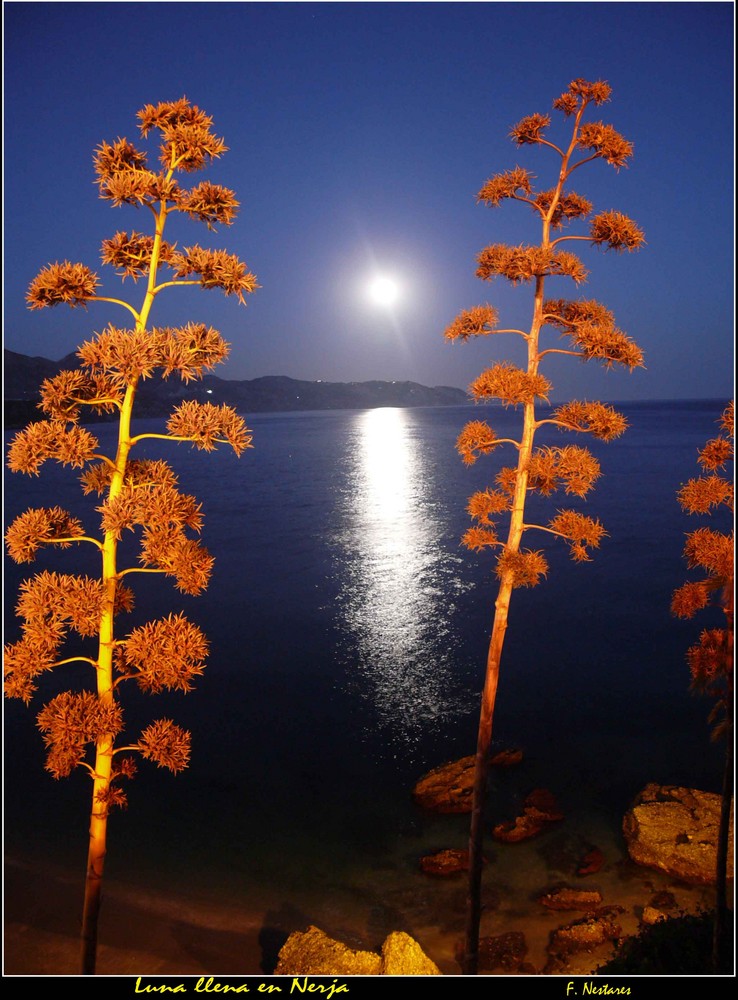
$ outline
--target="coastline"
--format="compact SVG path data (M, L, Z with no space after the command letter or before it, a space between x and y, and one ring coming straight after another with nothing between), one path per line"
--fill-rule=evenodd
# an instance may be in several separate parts
M266 886L255 887L242 902L189 887L171 894L164 883L147 886L106 878L100 924L97 976L272 976L279 950L289 934L314 924L349 947L376 951L389 930L407 930L447 977L461 974L453 953L463 931L465 886L463 880L422 878L406 907L393 907L389 924L378 926L376 904L389 889L379 871L364 873L368 884L339 900L298 886L274 892ZM14 855L6 858L4 975L21 977L74 976L78 974L79 926L83 886L82 874ZM550 863L541 865L540 849L547 854L568 847L556 832L516 846L520 864L514 884L509 869L498 874L502 881L488 887L489 911L482 934L522 931L526 937L529 963L541 971L547 960L546 946L552 930L584 916L575 912L547 912L534 902L542 884L554 881ZM679 911L694 912L711 905L714 889L679 882L660 872L633 864L613 841L600 840L609 861L599 876L567 883L602 891L605 904L623 909L618 919L625 937L638 933L640 911L660 889L672 891ZM613 954L611 943L570 955L565 975L591 976ZM499 978L506 973L499 969L483 975ZM351 902L356 910L351 916L345 908Z

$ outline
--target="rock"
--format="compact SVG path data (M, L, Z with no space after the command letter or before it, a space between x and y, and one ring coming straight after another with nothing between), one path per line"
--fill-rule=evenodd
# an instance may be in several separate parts
M641 923L648 926L655 924L660 920L668 919L667 915L656 908L647 905L643 909L641 916Z
M491 758L490 762L491 766L506 767L516 765L522 762L523 756L522 750L518 749L508 749L499 752Z
M583 951L590 951L602 944L619 938L623 931L614 918L613 911L619 908L606 908L598 913L589 915L551 932L547 949L550 955L561 957Z
M514 820L501 823L493 828L492 833L495 839L508 843L518 842L533 837L539 833L551 823L560 821L564 818L557 805L552 793L544 789L535 789L525 798L523 813Z
M595 847L590 850L582 857L577 870L577 875L584 876L599 872L605 863L605 858L603 852Z
M404 932L392 932L386 939L382 947L382 955L367 951L353 950L337 940L331 938L315 926L310 926L306 932L292 932L280 951L274 975L440 975L440 970L424 953L417 942Z
M585 891L563 886L544 893L537 901L550 910L580 910L591 912L597 909L602 902L602 894L598 891Z
M315 926L310 926L306 932L292 932L280 951L274 975L380 975L382 962L378 954L366 951L353 951L340 942L331 938Z
M423 857L420 861L421 870L428 875L451 876L467 871L469 867L468 851L453 849L445 849L434 854Z
M409 935L403 932L392 932L386 939L382 947L382 975L414 975L418 976L441 975L440 970L425 954L418 943Z
M630 857L636 863L662 870L675 877L693 884L710 884L715 882L716 849L721 803L720 795L687 788L648 784L639 795L623 819L623 831ZM728 853L728 879L733 877L732 854ZM733 811L731 805L730 841L733 842Z
M417 782L413 789L413 796L417 804L423 808L440 813L471 813L474 780L475 756L471 755L442 765L430 771ZM490 766L510 766L522 761L522 750L506 750L498 753L490 761Z
M418 781L413 790L413 796L417 804L426 809L442 813L471 813L474 777L475 757L469 756L459 760L442 765L432 770Z
M504 822L495 826L492 831L492 835L496 840L507 843L514 843L529 839L538 834L543 830L546 824L523 815L512 821Z

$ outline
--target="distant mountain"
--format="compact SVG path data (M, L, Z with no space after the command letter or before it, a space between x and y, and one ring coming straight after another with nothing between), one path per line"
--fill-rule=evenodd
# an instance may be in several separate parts
M201 380L183 384L175 375L166 380L148 380L141 383L137 397L136 416L167 416L174 406L184 400L208 401L217 404L226 403L242 413L308 410L359 409L383 406L408 407L464 404L470 400L463 390L449 386L428 387L409 381L376 381L341 383L296 380L285 376L266 376L250 380L225 380L213 375L207 375ZM39 398L38 390L41 382L62 370L78 368L79 362L74 352L57 362L39 357L30 357L5 349L4 354L5 423L8 427L22 424L40 414L35 405Z

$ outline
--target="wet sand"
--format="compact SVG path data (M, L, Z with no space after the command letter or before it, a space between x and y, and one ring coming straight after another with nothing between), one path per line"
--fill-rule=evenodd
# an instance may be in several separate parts
M167 898L128 888L111 881L106 884L101 912L97 970L99 975L257 975L263 972L262 963L273 959L275 935L270 933L262 913L226 909L180 895ZM26 863L12 859L6 862L4 975L40 976L53 975L76 975L79 970L79 930L82 898L81 877L50 869L35 870ZM278 950L284 935L279 936Z

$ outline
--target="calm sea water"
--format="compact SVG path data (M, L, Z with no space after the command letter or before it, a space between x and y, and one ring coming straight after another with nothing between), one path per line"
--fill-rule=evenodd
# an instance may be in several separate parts
M180 487L204 501L204 541L218 561L208 593L198 598L183 597L159 577L138 577L136 623L181 609L204 628L212 642L209 666L191 695L144 697L131 690L126 709L131 731L165 715L193 731L192 766L177 778L144 763L129 790L130 808L112 819L107 874L172 893L201 891L232 904L261 908L274 927L313 922L373 947L397 925L430 938L429 951L458 931L463 885L439 888L417 872L418 856L434 848L465 845L466 819L422 816L413 806L409 790L425 770L474 750L478 705L495 591L490 559L461 549L467 496L495 479L496 459L464 468L453 447L460 428L479 408L443 408L256 415L248 419L256 445L239 460L225 450L212 456L158 440L145 453L170 460L180 475ZM496 746L521 746L525 763L495 779L489 812L493 822L512 817L528 790L541 784L556 793L574 829L617 846L620 817L647 781L720 788L720 752L708 743L708 703L690 696L684 653L708 619L682 624L669 616L670 593L684 580L683 535L697 525L678 508L675 492L697 472L696 451L716 432L720 401L623 405L630 431L609 446L583 440L600 457L604 475L582 509L600 518L610 533L590 564L576 565L548 535L528 536L550 559L550 577L538 588L514 592L494 730ZM18 703L6 703L5 834L9 853L39 853L62 865L84 868L89 782L81 774L57 783L43 772L43 750L32 712ZM6 518L52 501L75 511L82 509L75 475L54 466L37 479L13 475L6 483ZM36 568L96 572L95 558L45 553ZM21 569L6 562L7 637L15 633L12 609ZM502 893L520 866L501 848L495 876ZM485 411L501 437L516 433L514 411ZM555 498L534 505L542 519L569 502ZM64 688L75 667L51 680L50 693ZM539 443L575 441L552 430ZM112 427L97 426L103 446L110 446Z

